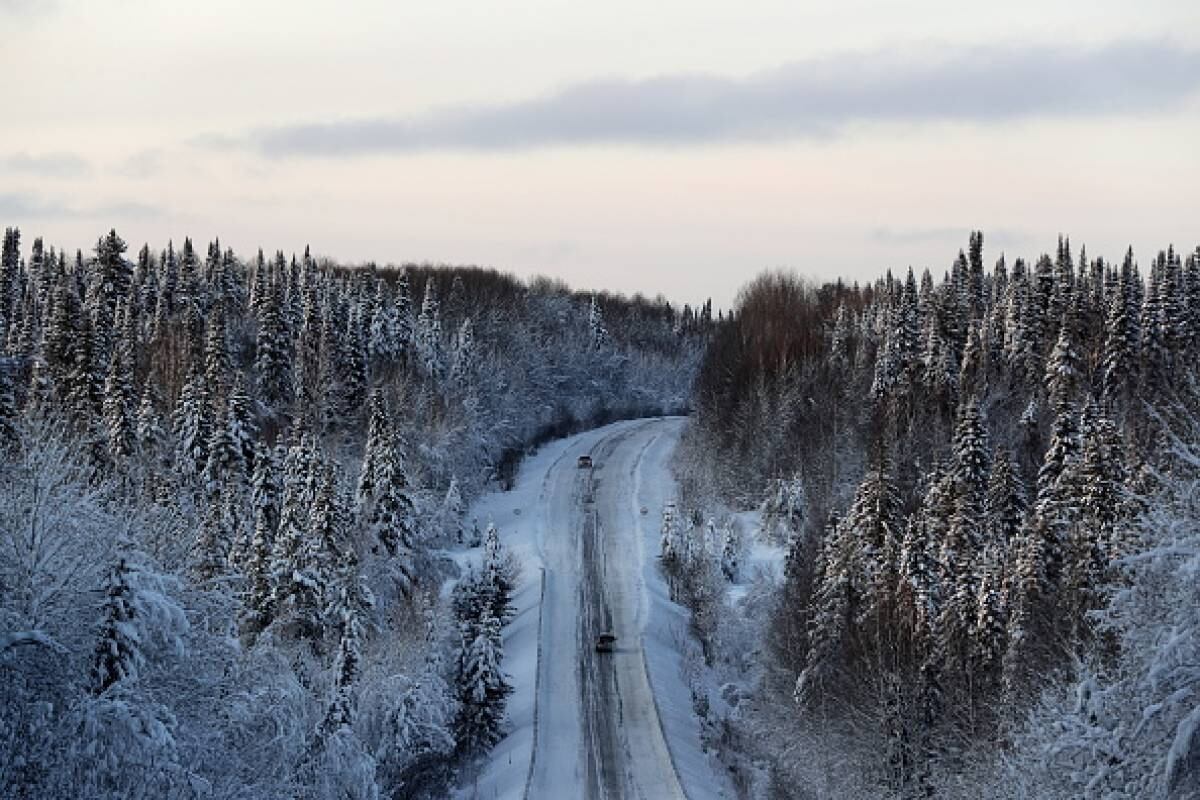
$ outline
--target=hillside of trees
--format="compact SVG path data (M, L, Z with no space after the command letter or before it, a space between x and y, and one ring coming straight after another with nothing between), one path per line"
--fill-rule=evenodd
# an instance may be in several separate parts
M982 233L975 233L945 275L891 273L870 285L814 284L783 274L766 274L744 288L734 312L715 332L695 385L693 421L676 456L685 506L663 526L700 533L705 520L758 508L762 537L787 549L781 576L762 575L735 606L721 600L719 568L700 560L687 569L664 543L664 560L680 577L680 597L693 606L708 662L740 686L714 737L742 759L741 782L748 796L800 798L1131 798L1200 796L1200 601L1197 591L1200 406L1200 249L1185 257L1170 247L1143 265L1129 252L1112 264L1060 240L1054 254L985 266Z
M8 229L0 263L0 710L0 796L8 798L352 798L444 796L459 770L488 749L502 732L505 684L501 635L516 565L485 520L467 519L466 508L486 486L506 483L524 451L551 437L621 417L682 412L711 327L710 309L674 308L665 301L576 293L550 280L523 281L478 268L345 266L308 255L241 258L214 242L202 253L190 241L133 254L113 230L88 253L67 254ZM446 551L482 544L481 566L461 576Z

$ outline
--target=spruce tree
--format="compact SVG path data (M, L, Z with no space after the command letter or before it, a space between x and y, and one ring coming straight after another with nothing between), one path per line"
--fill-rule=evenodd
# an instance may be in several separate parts
M202 374L194 368L185 382L173 415L173 424L178 445L177 465L183 476L198 476L203 472L208 460L208 446L213 430L213 416L209 397Z
M126 458L134 452L136 437L134 410L135 399L133 391L130 358L124 346L115 348L106 381L103 409L110 455L117 460Z
M94 694L100 695L119 682L136 677L145 660L140 641L134 624L135 608L131 578L133 567L125 558L121 558L109 574L102 606L102 620L91 671L91 689Z
M987 499L987 525L991 545L999 547L1001 553L1006 552L1010 544L1015 542L1021 530L1027 503L1023 485L1015 469L1010 452L1006 448L997 447L992 459L992 467L988 482Z
M19 449L21 444L21 437L18 425L18 416L10 364L0 358L0 456L13 457Z
M292 399L293 383L291 349L282 315L282 299L279 286L274 284L258 327L256 366L258 374L259 399L270 408L277 411L285 408Z
M326 719L327 729L332 730L352 723L354 718L353 687L362 673L364 660L362 649L365 640L370 611L374 605L374 600L359 571L358 559L352 547L345 547L338 565L336 594L329 614L337 624L338 644L333 665L334 681L334 694Z
M244 571L247 579L246 614L243 626L251 632L261 631L269 624L273 616L271 559L279 524L280 489L277 472L278 466L274 452L261 444L255 453L252 483L253 531Z
M417 580L416 565L418 531L415 506L410 495L411 490L403 461L403 455L398 435L393 434L378 463L376 496L368 521L375 538L392 558L391 562L395 569L405 594L411 596Z
M484 752L498 742L501 737L506 701L512 689L501 667L503 652L499 621L487 613L486 608L482 617L461 624L461 647L458 660L456 681L460 706L455 725L455 736L459 751L465 755L474 755Z
M1079 389L1082 379L1082 362L1075 336L1075 323L1069 319L1061 326L1058 339L1046 364L1045 381L1051 406L1058 409L1074 399Z

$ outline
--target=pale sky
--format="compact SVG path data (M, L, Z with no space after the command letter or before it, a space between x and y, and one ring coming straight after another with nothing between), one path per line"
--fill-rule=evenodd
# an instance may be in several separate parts
M0 0L0 98L0 221L62 248L87 247L114 225L131 246L218 237L245 257L257 249L312 250L344 261L456 263L561 277L573 285L729 305L738 287L763 269L787 268L817 278L872 279L889 268L947 268L973 227L985 230L985 256L1032 256L1052 248L1060 231L1095 254L1117 259L1130 244L1144 261L1170 242L1188 250L1200 242L1200 6L1195 0L1009 0L1005 2L812 0L535 2L247 0Z

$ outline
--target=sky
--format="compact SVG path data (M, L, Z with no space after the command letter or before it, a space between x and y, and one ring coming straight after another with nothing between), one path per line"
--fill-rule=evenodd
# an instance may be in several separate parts
M343 262L478 264L516 273L558 276L575 286L730 306L739 287L765 269L788 269L816 279L872 280L888 269L947 269L973 228L985 232L985 258L1029 256L1052 250L1060 232L1092 254L1118 259L1128 245L1144 260L1169 244L1188 250L1200 243L1200 4L1192 0L911 0L904 2L783 0L519 1L492 4L454 0L207 0L0 0L0 93L7 109L0 130L0 222L59 247L87 249L112 226L133 246L218 238L239 253L312 250Z

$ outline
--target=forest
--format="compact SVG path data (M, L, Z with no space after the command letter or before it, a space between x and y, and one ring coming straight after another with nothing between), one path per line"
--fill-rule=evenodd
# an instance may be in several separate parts
M511 486L522 458L549 440L631 417L689 415L672 462L679 496L664 506L658 568L688 617L686 675L706 745L739 794L752 800L839 798L1194 798L1200 793L1200 248L1106 261L1060 237L1052 254L985 262L983 232L975 232L942 275L910 269L861 285L766 272L746 284L730 312L597 292L466 266L342 264L309 253L240 256L216 242L131 251L114 229L72 255L7 228L0 265L0 797L19 798L430 798L451 796L507 732L504 634L522 565L505 544L502 522L471 516L474 499Z
M814 284L787 274L764 274L744 288L735 310L714 334L695 385L693 419L677 454L685 509L664 522L664 561L669 561L709 663L741 700L712 724L710 735L741 767L741 787L750 796L805 798L1131 798L1200 796L1200 600L1195 579L1200 543L1197 352L1200 341L1200 249L1185 256L1169 247L1142 267L1130 250L1116 263L1092 257L1060 237L1054 254L984 265L983 234L977 231L944 274L890 274L868 285ZM747 596L731 604L718 589L737 565L719 545L681 557L677 543L720 526L735 540L740 516L756 509L756 536L783 549L782 570L751 575Z
M712 321L711 306L675 308L665 301L579 293L547 278L524 281L475 267L341 265L309 254L240 257L213 240L201 253L190 240L133 253L114 230L98 239L92 252L68 254L6 229L0 279L0 680L0 795L7 798L326 798L445 797L459 774L502 736L506 691L502 636L516 564L490 521L468 518L469 504L486 487L506 484L524 453L550 438L626 417L683 412ZM480 565L462 574L449 552L478 547Z

